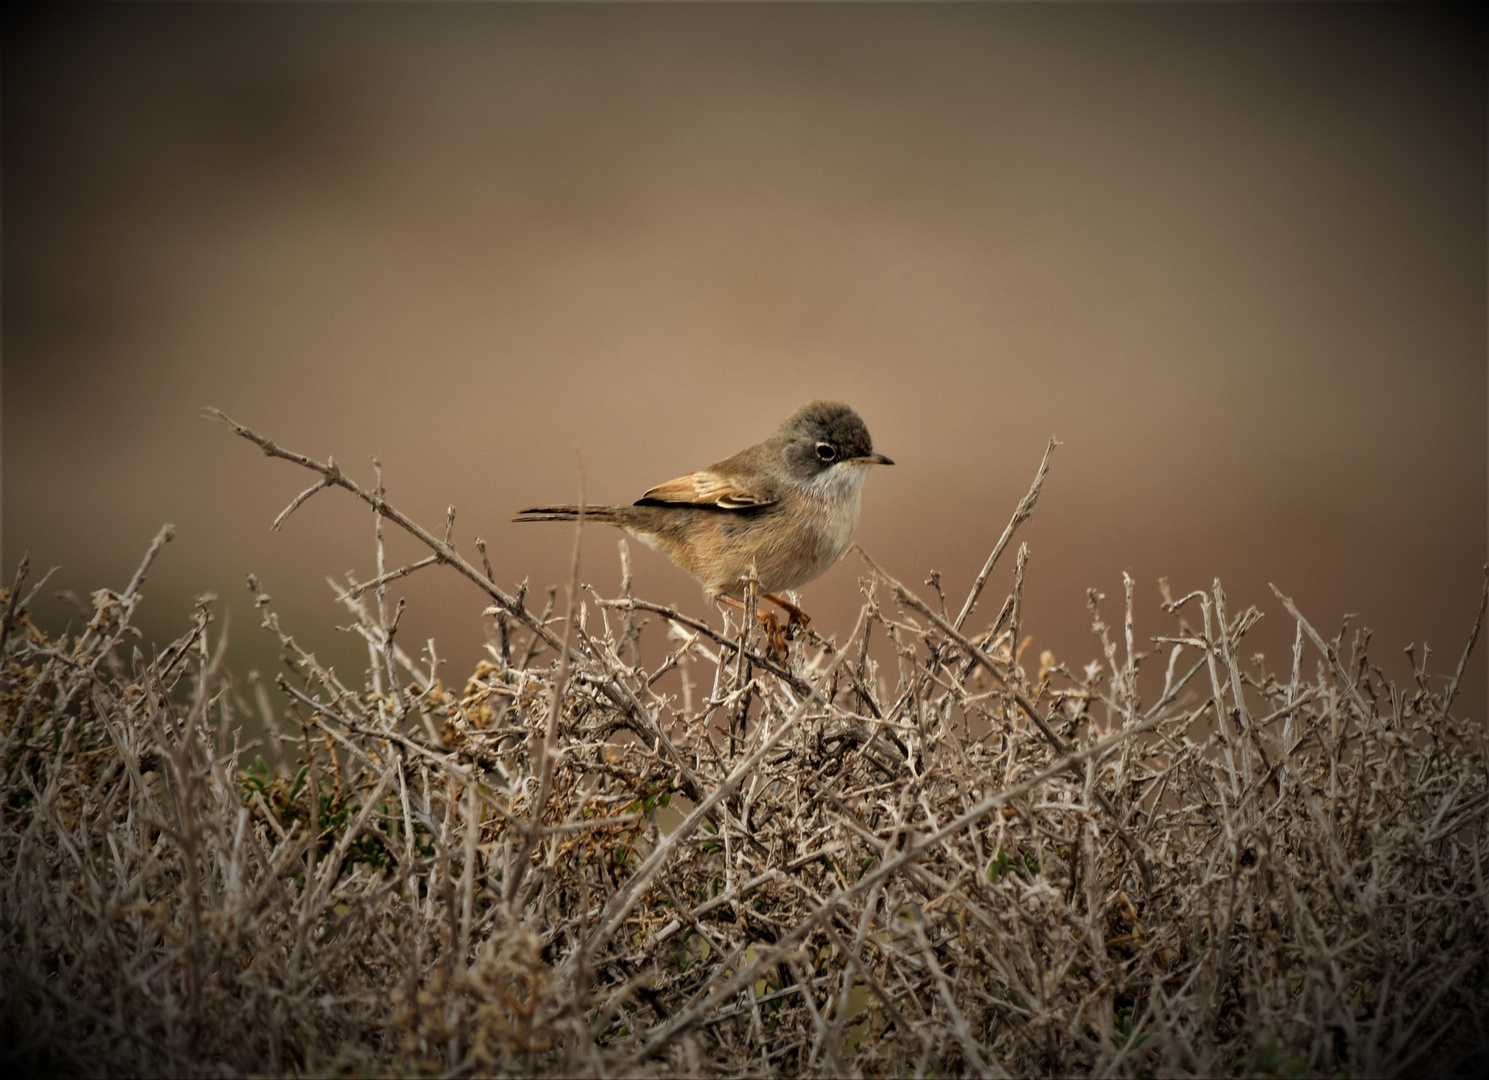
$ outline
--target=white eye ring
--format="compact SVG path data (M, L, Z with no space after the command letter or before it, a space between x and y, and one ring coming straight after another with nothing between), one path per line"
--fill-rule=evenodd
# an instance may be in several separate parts
M815 448L816 454L819 459L825 462L831 462L835 460L837 456L837 451L830 443L824 442L817 442Z

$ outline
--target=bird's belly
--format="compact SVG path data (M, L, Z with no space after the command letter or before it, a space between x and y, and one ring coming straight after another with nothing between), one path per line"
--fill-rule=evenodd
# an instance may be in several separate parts
M788 516L785 512L752 522L746 538L733 547L728 579L709 584L710 591L742 595L752 567L762 592L771 593L797 588L817 578L839 560L851 542L856 524L856 514L834 514L811 508Z

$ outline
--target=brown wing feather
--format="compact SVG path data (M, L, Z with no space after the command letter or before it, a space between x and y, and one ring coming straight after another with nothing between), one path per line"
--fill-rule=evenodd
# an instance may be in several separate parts
M749 509L769 506L778 501L778 495L772 490L748 487L737 479L706 470L701 470L650 488L636 504L676 504L709 505L724 509Z

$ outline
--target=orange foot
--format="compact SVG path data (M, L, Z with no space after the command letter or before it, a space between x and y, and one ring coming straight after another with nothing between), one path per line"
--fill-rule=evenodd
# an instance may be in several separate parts
M768 611L757 611L757 618L765 631L772 654L779 664L785 665L788 661L790 633L791 627L796 624L793 619L784 628L775 614Z
M770 600L787 610L789 617L786 626L782 626L779 619L774 613L757 609L756 617L766 634L772 655L783 665L788 661L788 645L798 627L805 628L810 620L799 608L770 594L766 594L761 598ZM725 594L715 598L718 602L742 611L747 609L741 601Z
M771 602L786 611L789 617L789 626L793 628L798 627L804 630L809 626L811 620L804 611L788 601L773 594L764 594L762 598Z

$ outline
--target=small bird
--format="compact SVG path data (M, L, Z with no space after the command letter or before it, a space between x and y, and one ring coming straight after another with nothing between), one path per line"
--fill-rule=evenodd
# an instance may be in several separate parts
M699 580L710 598L738 606L753 575L761 594L803 626L809 621L802 611L776 594L816 579L844 554L858 525L861 489L871 465L894 463L874 450L866 424L847 404L818 400L797 409L769 438L709 467L651 488L631 506L584 506L584 518L619 527L668 557ZM581 508L568 505L527 508L514 521L574 520Z

